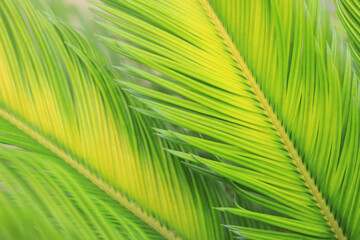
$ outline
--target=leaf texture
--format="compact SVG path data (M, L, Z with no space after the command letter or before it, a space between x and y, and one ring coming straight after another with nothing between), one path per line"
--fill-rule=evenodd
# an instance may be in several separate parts
M138 110L147 115L158 118L202 134L203 139L170 131L158 130L159 135L206 151L222 159L218 161L170 150L174 154L193 162L202 163L205 167L230 180L240 189L239 195L271 210L271 214L242 208L239 201L239 208L220 208L224 211L275 226L272 230L232 226L234 232L250 239L340 239L359 237L360 201L356 196L360 194L359 131L359 89L357 77L352 69L350 53L338 40L319 1L245 1L195 0L145 1L129 0L125 1L103 0L104 4L94 4L108 13L96 12L114 25L99 22L103 27L125 39L130 44L106 37L102 37L104 43L115 51L154 69L163 75L152 74L130 66L123 66L118 68L125 72L158 84L174 92L178 97L154 91L131 83L121 82L123 86L149 106L151 110Z
M60 158L7 121L0 118L0 142L13 146L12 148L0 146L0 202L2 207L0 213L0 234L3 239L138 239L164 239L161 235L144 222L97 187Z
M0 116L36 140L76 169L146 223L169 239L183 238L188 239L225 239L228 235L221 226L226 216L210 207L227 205L227 194L220 189L219 185L195 175L182 165L180 161L163 150L163 148L180 148L152 134L152 127L164 126L131 110L127 105L142 106L125 96L112 80L115 76L106 59L91 42L69 27L56 19L51 13L45 15L35 9L28 0L5 0L0 2Z

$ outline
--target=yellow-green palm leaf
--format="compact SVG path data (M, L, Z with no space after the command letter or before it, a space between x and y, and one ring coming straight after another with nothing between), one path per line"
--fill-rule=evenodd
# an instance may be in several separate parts
M62 174L61 168L68 168L59 162L59 157L81 174L85 176L123 206L117 210L111 203L103 208L111 208L112 213L101 212L103 219L122 218L119 212L125 207L128 215L135 214L142 227L145 223L168 239L182 238L187 239L224 239L229 235L222 229L223 215L211 207L226 205L226 193L216 184L193 174L175 157L163 150L163 148L180 148L154 135L152 127L164 126L130 109L127 105L142 106L125 96L113 82L115 76L106 59L91 42L69 27L56 19L51 13L44 14L38 10L27 0L5 0L0 2L0 117L34 139L41 145L53 153L50 159L39 155L2 149L2 159L12 161L21 168L29 164L49 166L49 171L55 171L50 161L57 155L56 174ZM71 234L77 225L66 222L66 215L53 222L69 224L69 229L62 230L68 226L53 226L53 230L69 232L65 239L90 236L107 239L116 239L120 236L100 218L104 226L91 222L99 210L93 207L86 214L92 214L84 231L95 231L84 236L80 233ZM32 151L41 146L22 141L21 146L15 141L5 137L2 142ZM153 234L156 239L159 235L150 230L150 235L140 232L136 233L136 228L131 229L130 222L128 232L135 231L132 235L124 233L131 239L150 238ZM72 172L70 177L61 177L52 179L68 183L76 180ZM68 214L71 209L64 209L63 214L53 201L54 207L53 212L64 215ZM13 136L13 130L6 127L0 131ZM24 175L13 181L33 181ZM47 224L45 218L53 219L51 215L41 217L41 221ZM78 183L74 183L74 188L87 187ZM32 206L24 200L23 207ZM9 157L11 151L14 151L14 158ZM50 201L51 197L44 197L44 201ZM65 200L59 204L66 204L69 200ZM78 194L86 194L79 190ZM91 196L86 196L88 202ZM43 193L36 193L39 197Z
M94 4L108 13L96 12L114 25L99 22L103 27L125 39L128 43L105 37L102 38L105 44L115 51L154 69L163 75L152 74L130 66L123 66L119 69L167 88L182 97L176 97L124 82L120 83L150 107L152 111L141 109L139 111L202 134L202 139L170 131L158 130L159 135L207 151L223 160L216 161L178 151L168 150L176 155L197 163L202 163L205 168L232 182L240 198L238 208L223 208L219 209L265 224L251 228L244 226L229 226L236 234L251 239L355 239L360 238L360 197L360 167L359 138L360 124L359 87L357 77L352 70L350 53L345 46L337 41L336 34L331 28L325 11L318 1L264 1L180 0L102 0L103 4ZM245 209L242 203L245 198L268 209L268 211Z
M10 144L18 149L0 146L0 202L1 206L0 217L0 233L1 239L11 240L16 239L165 239L160 234L116 201L69 165L53 153L4 119L0 118L0 142Z

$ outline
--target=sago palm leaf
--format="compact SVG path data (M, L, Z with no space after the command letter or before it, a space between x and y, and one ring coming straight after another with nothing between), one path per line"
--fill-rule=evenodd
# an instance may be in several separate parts
M88 41L75 31L60 22L50 13L46 16L36 10L28 0L2 0L0 6L0 117L12 124L53 153L50 159L39 154L9 150L2 150L2 159L14 162L14 168L26 169L28 164L37 168L41 163L57 174L65 176L52 178L62 184L68 183L74 188L91 188L90 183L69 183L68 181L85 181L75 175L63 164L46 162L53 160L55 154L81 173L139 218L145 223L169 239L181 238L190 239L222 239L228 236L221 225L225 216L210 207L226 204L226 193L219 186L188 171L179 160L163 150L163 148L175 148L180 149L152 134L152 127L163 127L132 110L127 105L138 106L113 84L114 73L109 70L107 61L92 43ZM120 218L130 223L124 225L130 231L136 231L138 220L133 223L132 219L120 216L121 206L117 211L112 205L106 206L102 201L103 209L88 205L80 206L79 212L87 211L82 214L83 219L90 212L94 215L72 226L71 222L77 219L71 218L66 224L64 219L71 209L64 209L63 214L54 204L67 204L69 200L64 199L56 200L41 188L31 196L31 204L25 203L20 207L33 206L37 197L49 202L49 208L54 207L49 216L42 215L41 221L46 223L45 216L60 224L51 229L51 235L54 229L67 232L73 237L82 236L98 236L107 239L115 239L120 236L112 230L117 226L107 226L107 220L115 222ZM21 170L17 179L9 172L1 176L1 181L10 175L23 187L25 196L37 183L32 181L33 177ZM74 229L86 220L84 231L93 230L93 233L71 235ZM35 145L24 140L19 147L36 152ZM91 197L85 189L77 192L84 195L84 202L73 202L74 207L78 204L85 204ZM128 238L135 239L140 235L150 236L140 231L139 233L127 234ZM2 143L19 146L6 137ZM12 135L13 131L5 127L0 131ZM96 212L99 212L99 222L95 221ZM107 208L113 213L100 211ZM38 181L44 181L40 174ZM20 194L12 193L21 198ZM58 218L52 214L59 214Z
M219 208L225 211L274 226L270 231L264 227L229 226L236 234L251 239L356 239L360 237L360 168L359 137L360 125L358 80L352 69L350 53L342 44L337 42L336 34L330 27L327 15L318 1L301 1L181 0L102 0L103 4L93 3L108 13L95 11L112 24L100 23L103 27L120 36L131 44L102 36L104 43L112 49L161 73L152 74L127 65L119 69L160 85L174 92L177 96L168 95L125 82L120 83L148 105L152 111L138 109L144 113L202 134L202 138L177 133L172 131L158 130L159 135L206 151L224 160L216 161L178 151L169 151L190 161L202 163L206 171L212 171L231 181L240 198L249 200L268 209L268 211L245 209L240 199L238 208Z
M0 217L0 238L10 240L17 239L151 239L164 239L161 235L124 207L120 205L105 192L101 190L64 161L4 119L0 118L0 142L10 144L21 149L13 149L8 147L0 146L0 202L1 206Z

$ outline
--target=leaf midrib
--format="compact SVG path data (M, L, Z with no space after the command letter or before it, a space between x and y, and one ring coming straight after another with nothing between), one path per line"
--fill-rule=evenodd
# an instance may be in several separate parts
M200 1L209 17L213 22L237 63L243 72L259 102L262 106L273 126L279 135L283 143L290 155L293 162L305 183L323 214L325 219L328 223L334 233L336 238L342 240L346 239L342 231L330 209L326 203L302 161L298 153L284 128L281 124L273 110L246 64L221 22L207 0L200 0Z
M172 240L181 240L174 233L169 231L168 229L161 225L159 221L154 218L150 216L134 203L130 202L126 197L117 192L107 184L99 178L98 178L82 165L78 163L72 158L63 151L49 141L44 138L38 134L29 127L2 109L0 109L0 116L34 139L42 145L58 156L74 168L81 174L87 178L93 183L106 193L139 218L167 239Z

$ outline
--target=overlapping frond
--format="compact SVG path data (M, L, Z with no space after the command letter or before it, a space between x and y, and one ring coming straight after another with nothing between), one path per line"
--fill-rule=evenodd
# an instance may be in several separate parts
M32 6L28 0L5 0L0 2L0 116L31 137L71 165L142 220L167 238L202 239L216 238L221 239L226 238L227 234L221 226L224 215L210 207L225 204L227 194L210 181L206 181L190 172L178 159L162 149L177 147L152 134L152 127L161 125L130 109L128 105L138 106L122 92L113 82L114 75L109 69L107 61L95 47L78 33L57 20L51 13L46 16ZM19 158L29 158L25 164L33 158L44 158L26 153L16 153L15 162ZM112 230L107 238L112 238ZM4 143L14 145L10 142Z
M12 148L0 146L0 201L1 205L0 218L0 235L2 239L128 239L164 239L161 235L127 209L120 205L105 192L100 189L60 158L4 119L0 118L0 143L11 144Z
M206 151L219 157L225 161L216 161L185 153L170 150L173 154L194 162L198 162L234 183L240 197L267 208L270 212L253 211L249 209L240 208L220 208L225 211L274 226L272 230L230 226L234 232L250 239L342 239L359 237L360 201L356 196L360 195L359 112L359 89L357 76L353 73L349 51L339 44L318 1L284 1L160 0L101 0L106 4L94 4L108 13L96 12L112 24L99 23L103 27L120 36L131 44L102 36L104 43L112 49L161 73L163 75L149 73L130 66L123 66L120 70L160 85L174 92L177 96L168 95L125 82L120 83L150 107L151 111L144 109L139 111L202 134L203 139L170 131L158 130L159 135Z

